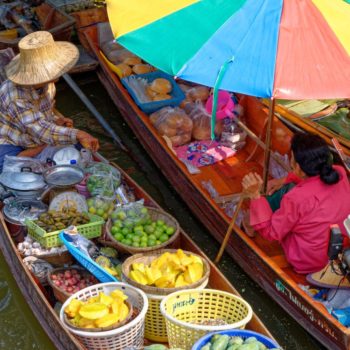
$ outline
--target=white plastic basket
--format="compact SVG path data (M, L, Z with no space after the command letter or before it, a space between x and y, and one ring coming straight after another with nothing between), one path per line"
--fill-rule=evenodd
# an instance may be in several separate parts
M146 294L142 291L136 288L121 282L112 282L108 283L103 283L88 287L72 295L63 305L60 311L60 320L69 331L89 350L99 350L103 349L114 350L122 350L128 347L142 348L144 340L144 322L146 313L148 309L148 300ZM97 296L101 292L109 295L114 289L118 289L124 292L128 297L128 301L132 304L133 308L138 310L139 314L130 322L123 326L112 330L100 332L94 332L82 331L71 328L64 320L64 310L71 300L75 298L79 300L86 300L91 297Z

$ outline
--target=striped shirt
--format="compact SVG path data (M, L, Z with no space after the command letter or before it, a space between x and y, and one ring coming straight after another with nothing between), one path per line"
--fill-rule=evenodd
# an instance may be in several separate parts
M32 148L42 144L57 145L73 144L77 143L76 137L78 130L76 129L59 126L54 123L58 118L53 111L55 101L54 100L56 91L54 83L49 83L39 90L32 87L20 86L15 84L7 79L0 87L0 144L7 144L19 146L26 148Z

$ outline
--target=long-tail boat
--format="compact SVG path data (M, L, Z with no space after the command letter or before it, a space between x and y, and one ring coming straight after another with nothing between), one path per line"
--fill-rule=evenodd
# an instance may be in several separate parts
M12 239L3 217L0 213L0 248L23 295L41 325L55 346L59 350L86 350L63 325L60 320L53 307L47 298L47 294L43 288L33 276L24 264L15 244ZM200 255L206 257L210 264L210 268L209 287L220 290L239 295L237 291L214 264L208 259L203 252L182 229L179 240L176 245L187 251L191 251ZM132 189L137 199L144 199L145 205L159 208L158 204L120 168L117 169L121 172L125 183ZM254 314L251 320L247 326L248 329L258 332L272 338L272 336L258 317Z
M91 27L85 30L85 34L96 57L100 63L99 78L124 118L154 162L177 191L192 211L216 239L221 242L230 223L231 219L222 208L222 201L231 199L241 192L241 181L244 175L251 171L255 171L261 174L263 169L263 151L259 144L259 137L264 140L268 110L259 99L247 96L241 96L240 103L244 107L246 125L252 130L257 137L248 140L244 148L234 156L218 163L200 168L201 172L197 174L190 174L185 165L176 156L167 145L164 139L160 136L152 125L147 115L140 110L126 90L117 75L110 69L100 52L96 27ZM329 314L327 310L319 303L315 302L299 285L306 285L305 276L296 274L286 260L280 245L265 240L260 237L252 238L248 237L242 229L236 228L231 236L226 250L254 281L255 281L302 326L328 348L333 350L350 349L350 331ZM293 132L275 117L272 132L272 150L278 152L283 155L288 153ZM202 182L210 180L219 194L219 199L214 200L202 186Z

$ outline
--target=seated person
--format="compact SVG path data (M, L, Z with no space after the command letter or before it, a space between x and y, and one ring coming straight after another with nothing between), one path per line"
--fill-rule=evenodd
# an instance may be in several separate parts
M345 234L343 222L350 213L350 186L344 167L332 165L332 155L325 141L317 135L303 134L295 134L292 140L291 147L292 156L291 161L295 186L285 193L282 198L278 209L273 211L267 199L260 194L263 182L260 176L254 172L245 176L242 182L243 190L251 199L250 208L250 224L261 236L268 240L278 240L283 248L287 259L296 272L303 274L319 271L327 265L328 261L327 253L330 225L337 223Z
M41 153L47 145L56 146L80 143L84 147L93 151L97 151L99 146L98 140L85 132L74 128L71 120L63 116L54 110L55 87L54 83L75 65L79 55L77 48L73 44L66 42L55 42L49 32L38 32L30 33L19 42L20 53L4 68L8 79L1 84L0 89L0 173L2 169L5 155L34 157Z

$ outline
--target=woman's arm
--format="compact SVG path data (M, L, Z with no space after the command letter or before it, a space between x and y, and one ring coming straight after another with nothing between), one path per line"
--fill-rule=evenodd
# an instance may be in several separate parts
M20 157L35 157L43 151L47 145L43 145L33 148L27 149L21 152L16 156Z

